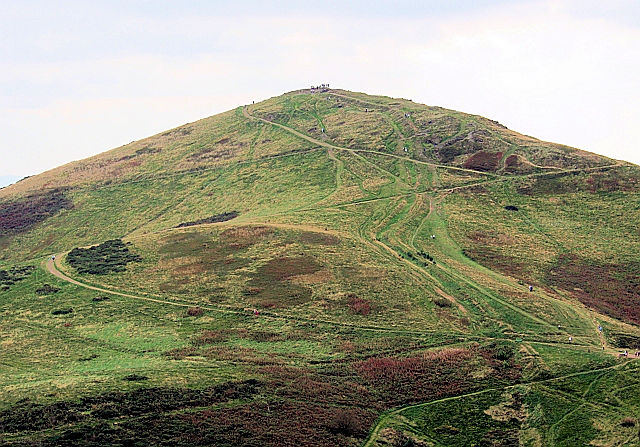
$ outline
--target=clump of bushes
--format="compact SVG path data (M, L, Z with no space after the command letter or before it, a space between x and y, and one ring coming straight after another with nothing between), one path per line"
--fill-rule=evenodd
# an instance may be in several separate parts
M24 266L20 267L13 267L7 270L0 270L0 291L6 291L10 289L10 286L24 279L30 275L36 267L30 266Z
M513 345L507 343L501 342L491 342L485 345L485 349L490 352L492 357L497 360L506 361L510 360L515 357L516 351Z
M362 433L365 429L362 425L361 421L357 414L352 410L346 409L337 409L335 412L328 425L329 430L334 433L341 434L347 436L351 436Z
M134 262L140 262L142 259L139 255L131 253L128 248L121 239L113 239L105 242L99 245L88 248L74 248L67 256L67 260L71 266L75 268L80 273L85 273L101 275L116 272L121 272L126 270L127 264Z
M240 214L236 211L232 211L230 212L226 212L208 217L194 221L184 222L179 224L176 228L179 228L204 224L222 222L230 220L238 216Z
M54 310L50 313L53 315L64 315L69 314L73 312L73 310L72 308L69 308L65 309L60 309Z
M631 417L626 417L621 421L620 425L623 427L632 427L636 425L636 419Z
M148 380L148 377L143 375L135 374L131 374L124 377L123 380L128 381L141 381Z
M434 300L434 304L441 308L448 308L452 307L452 302L444 298L435 298Z
M54 286L45 283L35 291L37 295L48 295L56 293L60 291L60 289Z
M107 296L97 296L92 299L93 302L100 302L111 299Z
M193 317L200 316L204 314L204 310L202 308L198 307L189 307L186 312L188 316Z
M419 251L415 253L409 252L401 252L402 257L420 265L426 267L429 263L436 264L435 259L428 253L423 251Z

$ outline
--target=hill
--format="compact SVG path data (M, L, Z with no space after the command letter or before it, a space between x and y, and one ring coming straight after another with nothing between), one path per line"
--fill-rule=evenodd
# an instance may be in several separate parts
M528 445L637 444L640 373L636 360L617 353L640 350L640 232L640 169L634 165L522 135L486 118L398 99L331 89L299 90L207 118L23 180L0 190L0 329L4 357L0 364L0 438L5 445L167 445Z

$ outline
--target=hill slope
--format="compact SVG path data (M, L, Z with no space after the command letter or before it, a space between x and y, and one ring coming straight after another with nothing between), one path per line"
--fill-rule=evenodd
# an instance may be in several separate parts
M0 191L0 327L6 360L0 364L0 432L8 445L104 444L143 439L154 445L359 445L406 445L469 445L473 443L543 445L638 443L635 415L640 374L635 361L617 358L618 349L640 349L640 232L639 169L633 165L518 134L486 118L391 98L337 90L300 90L211 117L24 180ZM55 263L43 259L60 252Z

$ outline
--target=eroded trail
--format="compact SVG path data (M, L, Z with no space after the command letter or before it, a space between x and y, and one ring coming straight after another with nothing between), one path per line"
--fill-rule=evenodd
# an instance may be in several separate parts
M298 131L288 126L264 119L250 114L245 106L242 111L244 116L249 119L256 120L275 126L291 133L296 136L319 146L340 151L345 151L353 153L367 153L399 159L418 164L437 167L450 170L460 171L493 178L496 175L480 171L469 169L437 164L405 157L399 155L376 151L372 150L347 148L335 145L315 138Z
M141 301L153 302L166 305L182 307L182 308L199 307L204 310L209 311L242 315L249 316L252 314L252 309L234 308L236 307L218 305L214 307L191 302L181 302L158 298L153 298L114 290L85 283L72 278L61 271L53 260L49 259L46 263L46 270L51 274L62 280L83 288L99 292L123 297ZM360 325L318 318L307 318L282 314L270 311L261 311L260 316L264 318L269 318L303 322L324 324L336 327L342 327L375 332L402 334L420 338L428 337L432 331L428 330L408 330L372 325ZM462 339L477 340L477 337L465 337L463 333L455 337ZM56 262L59 262L62 254L56 255Z
M590 369L552 378L522 383L494 388L489 388L477 391L443 398L421 403L404 406L391 410L385 413L380 417L362 446L365 447L370 447L374 446L379 437L381 431L392 419L408 409L423 408L444 402L460 400L466 398L497 391L504 391L518 387L549 383L566 379L598 373L605 374L610 371L620 369L634 360L630 360L623 363L606 367ZM596 379L601 378L599 375Z

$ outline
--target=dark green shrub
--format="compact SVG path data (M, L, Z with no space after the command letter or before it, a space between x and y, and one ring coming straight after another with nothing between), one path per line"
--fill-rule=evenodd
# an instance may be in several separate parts
M0 270L0 290L5 291L9 290L11 286L17 282L21 281L29 276L36 268L32 266L22 266L20 267L13 267L7 270Z
M626 417L621 421L620 425L624 427L632 427L636 425L636 419L635 419L631 417Z
M448 300L443 298L435 298L434 300L434 304L441 308L448 308L452 307L452 305L451 301Z
M128 263L142 261L139 255L131 253L128 248L121 239L113 239L105 242L99 245L88 248L74 248L67 256L67 260L71 266L75 268L80 273L86 273L99 275L125 271Z
M131 374L124 377L123 380L130 381L141 381L148 380L148 377L143 375L133 374Z
M49 284L43 284L42 286L37 289L35 291L37 295L48 295L56 293L60 291L60 289L56 287Z
M194 221L184 222L178 225L176 228L179 228L204 224L211 223L222 222L230 220L238 216L240 214L236 211L230 211L232 212L227 212Z

